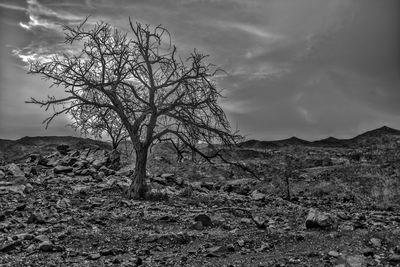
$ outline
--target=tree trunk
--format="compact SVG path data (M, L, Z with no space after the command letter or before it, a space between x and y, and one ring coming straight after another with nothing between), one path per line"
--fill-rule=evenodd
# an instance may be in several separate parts
M136 151L136 155L135 172L132 178L132 181L127 193L127 197L129 198L136 199L144 199L147 190L146 179L146 170L147 162L148 148L141 148L140 150Z

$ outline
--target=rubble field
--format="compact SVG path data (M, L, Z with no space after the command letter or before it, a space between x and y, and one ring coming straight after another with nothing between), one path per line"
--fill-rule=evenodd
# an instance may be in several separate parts
M396 135L383 135L352 146L338 147L285 146L272 149L238 148L226 155L253 170L253 174L223 162L216 161L211 165L199 159L186 159L181 163L176 162L174 152L168 147L155 150L149 158L148 182L149 190L146 200L130 200L123 197L133 172L131 159L104 147L72 148L68 145L59 145L53 150L36 148L36 152L20 156L16 162L4 161L0 169L0 266L344 266L400 266L400 152L400 137Z

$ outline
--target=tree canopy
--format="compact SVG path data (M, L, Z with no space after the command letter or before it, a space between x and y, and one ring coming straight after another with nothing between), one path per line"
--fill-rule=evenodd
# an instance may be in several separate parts
M197 153L206 156L193 144L193 140L211 144L215 143L230 145L236 142L241 136L231 131L229 123L224 112L217 102L222 93L213 79L219 70L213 65L207 62L207 56L195 50L185 60L178 55L176 46L172 44L169 32L161 26L153 27L139 23L134 23L129 19L130 32L124 32L104 22L97 23L92 27L87 28L87 20L75 27L64 26L66 43L82 45L80 53L62 54L53 57L50 61L42 62L38 61L31 64L30 73L38 74L47 79L54 85L63 87L67 96L58 98L51 96L43 100L32 98L28 103L38 104L45 108L58 107L45 122L49 123L58 115L65 113L98 118L99 116L108 120L107 113L118 119L129 136L136 152L136 167L130 192L131 197L142 197L146 190L144 181L148 150L152 143L167 137L181 142ZM106 115L97 111L107 111Z

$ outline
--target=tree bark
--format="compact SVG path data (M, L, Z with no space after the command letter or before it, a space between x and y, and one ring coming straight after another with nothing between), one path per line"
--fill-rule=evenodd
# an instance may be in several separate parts
M127 193L127 197L129 198L136 199L144 199L147 190L146 177L146 170L147 162L148 148L144 147L139 150L136 151L136 155L135 172L132 178L132 181Z

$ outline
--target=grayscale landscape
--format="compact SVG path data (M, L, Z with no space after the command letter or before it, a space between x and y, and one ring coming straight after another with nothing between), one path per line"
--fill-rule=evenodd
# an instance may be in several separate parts
M330 266L339 267L400 266L400 57L400 2L396 0L148 0L84 0L28 0L24 1L0 0L0 197L0 266L225 266Z

